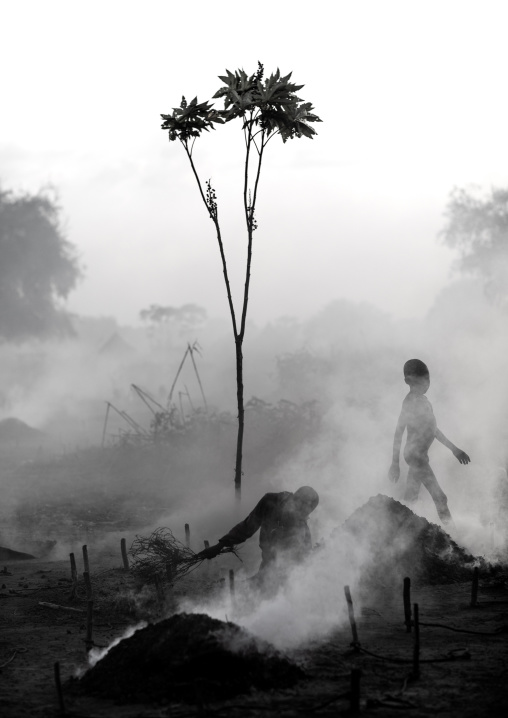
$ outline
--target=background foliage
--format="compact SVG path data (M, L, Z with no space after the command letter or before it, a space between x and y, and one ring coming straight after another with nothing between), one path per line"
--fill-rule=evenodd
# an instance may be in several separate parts
M76 285L81 273L75 249L66 239L60 223L60 208L48 191L33 195L26 194L16 195L11 192L0 190L0 337L9 340L21 340L33 337L43 338L53 335L64 335L72 332L69 316L60 303Z

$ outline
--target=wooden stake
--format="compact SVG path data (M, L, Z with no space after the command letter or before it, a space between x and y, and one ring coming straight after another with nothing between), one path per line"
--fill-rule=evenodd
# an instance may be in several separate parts
M349 619L352 631L353 641L351 645L355 648L357 648L360 646L355 619L352 599L349 586L345 586L344 589L346 599L348 607L348 611Z
M124 570L129 571L129 563L127 554L126 543L126 539L122 537L121 542L121 553L123 562L123 566Z
M355 715L359 714L360 710L360 687L361 669L357 668L353 668L351 671L351 679L350 702L350 710L351 714Z
M88 652L93 646L93 600L87 600L87 613L86 634L85 645Z
M414 628L414 638L413 661L413 668L412 677L416 679L420 677L420 642L419 619L419 607L417 603L413 604Z
M92 600L93 596L92 586L91 583L90 575L86 570L83 574L83 577L85 585L88 600Z
M69 556L70 556L71 576L72 583L75 584L77 581L77 568L74 553L70 553Z
M89 562L87 547L87 545L83 545L82 548L84 567L84 571L88 573L89 574L90 573Z
M189 524L186 523L185 526L185 539L187 548L190 548L190 529Z
M77 568L74 553L70 553L71 576L72 584L71 592L69 596L69 600L74 599L76 594L78 577L77 574Z
M478 593L479 570L478 567L475 567L473 573L472 587L471 594L471 607L477 607L478 605L477 597Z
M403 595L404 611L406 630L407 634L411 632L411 614L410 591L410 578L406 577L403 583Z
M204 540L204 543L205 549L209 548L210 545L208 540Z
M66 714L61 683L60 674L60 666L59 662L54 662L54 675L57 694L60 712L61 716L65 716Z
M229 581L230 595L232 600L234 600L235 596L235 581L234 570L230 568L229 573Z

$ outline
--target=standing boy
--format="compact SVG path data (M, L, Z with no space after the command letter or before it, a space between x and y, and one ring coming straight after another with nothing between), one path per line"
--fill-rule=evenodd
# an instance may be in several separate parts
M430 385L429 371L425 363L417 359L411 359L404 364L404 379L411 389L402 404L402 408L395 432L393 447L393 460L389 472L390 481L397 482L400 476L399 457L403 433L407 428L407 438L403 456L409 467L404 501L415 502L422 484L426 487L433 499L439 516L443 524L453 524L452 519L447 503L447 498L437 481L429 463L428 451L435 438L451 450L454 455L461 464L468 464L470 460L469 456L450 442L438 428L431 404L425 395Z

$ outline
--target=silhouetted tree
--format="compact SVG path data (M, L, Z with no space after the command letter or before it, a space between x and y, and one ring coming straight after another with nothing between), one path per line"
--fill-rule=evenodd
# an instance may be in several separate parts
M487 296L494 301L504 303L508 300L508 188L493 188L484 196L474 189L469 190L456 188L451 192L445 214L447 222L440 235L446 244L460 252L458 267L461 272L480 278L483 282Z
M0 338L16 341L35 337L44 338L54 335L73 334L69 314L61 307L60 300L66 298L75 285L81 274L74 247L65 239L59 220L60 209L48 192L16 195L11 192L0 190Z
M195 304L186 304L179 307L165 306L153 304L147 308L140 311L139 315L141 320L148 323L147 332L159 349L168 348L169 342L173 339L176 331L181 336L189 333L189 331L194 329L205 322L207 314L205 309Z
M198 305L192 304L186 304L179 307L164 306L152 304L146 309L140 311L140 318L144 321L148 321L154 324L160 324L172 322L186 324L191 326L198 324L206 319L206 310Z
M199 103L195 97L189 104L183 96L180 107L174 108L172 114L162 115L163 120L162 129L169 131L169 141L179 140L186 153L196 180L201 198L214 225L218 242L235 342L238 419L238 429L234 483L236 495L239 500L241 489L243 433L244 433L243 360L242 350L245 333L251 269L253 233L258 227L255 215L261 168L266 145L275 135L280 135L283 141L304 136L312 139L317 132L308 124L321 121L313 112L312 105L301 100L296 94L303 86L290 83L291 73L281 77L279 70L265 79L263 65L259 62L256 74L248 75L241 69L233 73L226 69L226 76L218 76L223 85L212 97L224 99L224 111L216 110L207 102ZM219 221L219 212L216 193L209 179L204 188L194 163L193 152L195 142L204 130L215 129L215 124L224 124L236 118L240 118L245 144L243 191L243 208L247 238L247 251L243 297L238 318L232 297L228 271Z

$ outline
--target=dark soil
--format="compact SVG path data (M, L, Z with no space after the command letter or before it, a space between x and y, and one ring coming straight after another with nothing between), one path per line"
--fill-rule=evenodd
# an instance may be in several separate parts
M414 583L424 585L443 584L471 579L474 567L479 567L483 575L496 572L497 568L491 565L482 557L476 557L468 553L462 548L440 527L415 514L406 506L387 496L380 494L371 498L348 518L342 528L352 535L364 549L369 558L363 569L364 583L388 582L399 579L404 576L411 576Z
M203 614L189 614L181 613L141 629L112 648L79 682L79 690L95 695L134 703L149 700L182 700L195 702L198 691L204 700L220 700L255 689L264 690L289 688L305 675L303 671L268 644L259 640L233 623L226 623Z
M221 589L220 573L214 561L202 567L167 592L165 620L150 625L121 642L79 680L75 676L87 668L85 643L86 595L81 577L76 592L72 592L69 561L7 561L0 577L0 715L4 718L55 718L61 716L54 677L55 661L60 665L66 714L70 718L181 718L196 716L226 716L230 718L290 718L316 716L329 718L349 714L352 669L361 669L361 714L387 718L404 714L416 718L495 718L508 715L507 675L508 585L505 575L459 548L446 533L386 496L373 497L347 520L346 527L360 541L371 548L375 558L366 566L361 608L356 587L352 588L359 644L353 647L350 626L340 622L342 596L337 597L337 628L327 636L281 656L231 622L216 621L204 615L173 614L178 596L207 596ZM109 645L140 619L155 621L161 608L154 586L140 586L132 573L122 570L119 544L106 551L90 537L89 550L94 598L94 643L101 648ZM412 577L411 602L419 604L421 665L418 676L413 669L414 633L405 629L402 596L402 575ZM477 606L471 607L471 572L474 564L481 567Z

